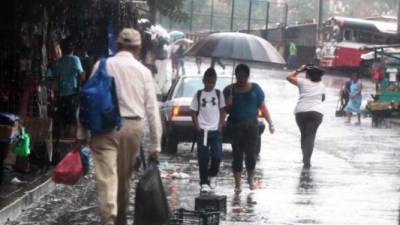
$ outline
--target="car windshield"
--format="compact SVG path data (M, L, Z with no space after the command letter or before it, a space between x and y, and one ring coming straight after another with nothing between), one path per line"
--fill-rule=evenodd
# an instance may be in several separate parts
M204 88L201 77L187 77L182 80L179 85L175 94L175 98L186 97L192 97L195 95L196 91L201 89ZM220 90L222 91L231 81L232 80L228 77L218 77L217 81L216 86L215 88Z

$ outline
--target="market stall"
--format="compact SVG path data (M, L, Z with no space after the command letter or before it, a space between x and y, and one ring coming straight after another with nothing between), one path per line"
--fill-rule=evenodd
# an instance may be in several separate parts
M372 46L368 48L373 51L367 54L373 54L374 65L372 73L376 86L376 94L372 96L372 100L368 101L366 108L369 110L372 116L372 126L378 126L388 118L400 118L400 81L399 77L400 71L400 45L385 45L383 46Z
M35 163L40 167L51 160L58 150L53 144L53 133L60 125L55 116L56 112L57 90L57 80L52 72L53 64L61 57L60 40L70 38L74 40L75 53L81 60L83 68L87 74L91 74L91 67L98 58L108 56L108 48L109 26L113 27L116 33L123 26L128 26L132 24L131 5L127 0L112 1L104 0L33 0L29 1L17 0L10 4L4 5L0 10L0 112L18 115L27 131L31 136L31 147L32 153L29 159L22 164L27 165ZM0 142L0 174L9 155L10 143L4 141L15 131L14 127L2 125L0 131L0 138L4 143ZM15 168L17 159L12 161L10 166Z

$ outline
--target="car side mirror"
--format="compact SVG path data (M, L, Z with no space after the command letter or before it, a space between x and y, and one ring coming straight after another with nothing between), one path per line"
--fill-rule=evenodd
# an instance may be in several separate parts
M168 96L168 94L157 94L157 100L161 102L165 102L167 100Z

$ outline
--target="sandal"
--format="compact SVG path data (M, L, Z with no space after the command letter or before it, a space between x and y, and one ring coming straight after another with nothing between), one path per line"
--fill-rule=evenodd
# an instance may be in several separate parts
M234 190L235 194L240 194L242 190L241 189L240 187L235 187L235 188Z
M252 179L248 179L249 189L251 190L255 190L256 188L256 186L254 182L254 181L253 177Z

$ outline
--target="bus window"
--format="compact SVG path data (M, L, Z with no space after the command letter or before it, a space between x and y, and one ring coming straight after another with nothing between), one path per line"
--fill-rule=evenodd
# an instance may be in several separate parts
M375 44L373 43L379 44L382 40L376 35L372 32L367 30L360 30L358 34L358 42L368 44Z
M344 32L344 40L354 42L358 42L358 32L355 30L345 29Z
M346 41L350 41L351 37L351 30L345 29L344 32L344 40Z

